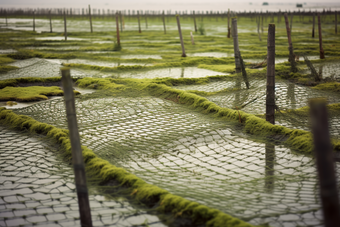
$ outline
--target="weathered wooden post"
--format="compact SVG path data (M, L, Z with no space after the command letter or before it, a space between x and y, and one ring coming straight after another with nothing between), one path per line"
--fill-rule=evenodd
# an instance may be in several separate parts
M66 12L65 11L67 10L64 9L64 33L65 41L67 41L67 27L66 16Z
M197 32L197 26L196 22L195 11L193 11L193 15L194 25L195 32Z
M335 34L337 34L337 11L335 11ZM7 24L7 17L6 19L6 26Z
M324 223L326 227L335 227L340 226L340 211L338 191L336 180L336 176L334 162L334 157L333 148L330 140L329 127L328 116L326 104L326 100L322 99L312 99L309 101L310 109L312 130L314 141L314 147L319 180L320 190L320 194L323 211L324 219Z
M192 32L190 32L191 40L192 45L195 45L194 38Z
M72 153L72 161L74 170L75 178L79 209L81 225L82 226L92 227L92 222L90 206L88 196L87 184L86 179L84 163L80 141L78 129L76 113L74 95L72 83L73 83L70 74L70 69L66 68L61 69L62 78L62 82L64 90L64 95L68 126L70 138Z
M315 14L313 14L313 21L312 34L312 38L316 37L315 36Z
M116 14L116 18L115 16L116 20L116 26L117 40L117 45L120 46L120 41L119 26L119 22L118 11Z
M239 49L238 38L237 24L237 20L236 18L232 18L232 35L233 39L234 51L235 65L236 73L240 73L241 71L241 66L239 53L240 53Z
M228 9L228 33L227 37L230 38L230 9Z
M5 13L6 24L6 27L8 27L8 23L7 10L6 9L4 13Z
M143 32L141 30L140 19L139 10L137 10L138 26L139 28L139 33Z
M322 45L322 31L321 24L320 13L318 13L318 25L319 41L320 57L320 59L325 59L324 52Z
M52 19L51 10L49 10L49 14L50 28L50 33L52 33Z
M35 10L33 10L33 30L35 33Z
M294 73L298 71L296 65L295 60L295 56L293 51L293 47L291 39L291 31L289 25L287 14L287 13L284 14L285 20L286 28L288 40L289 48L288 46L289 52L289 61L291 64L291 72L295 72Z
M90 28L92 34L93 32L92 21L91 8L89 4L89 14L90 24Z
M180 38L182 50L182 57L186 57L186 55L184 45L182 34L181 29L179 16L177 13L176 17L178 28Z
M165 17L165 13L163 9L162 18L164 30L164 34L166 34L166 30Z
M267 83L266 104L266 121L270 122L271 124L275 124L275 24L269 24L268 32L267 51Z

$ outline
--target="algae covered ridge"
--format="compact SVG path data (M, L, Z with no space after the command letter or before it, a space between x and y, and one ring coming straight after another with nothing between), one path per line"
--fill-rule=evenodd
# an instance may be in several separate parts
M276 100L275 126L265 121L267 54L267 28L256 29L257 16L237 16L239 45L249 84L248 88L241 73L236 73L235 66L233 39L228 37L227 18L222 16L196 17L200 28L194 33L193 17L181 15L181 21L186 57L181 57L182 53L175 17L165 17L166 34L163 30L163 19L157 16L142 18L145 23L139 33L137 17L126 15L120 31L120 49L117 49L117 37L113 17L93 17L94 25L92 33L86 19L69 15L67 23L68 29L66 41L61 17L52 17L53 32L49 32L49 20L42 16L36 25L37 32L20 30L21 23L29 23L27 17L20 20L8 18L8 29L1 27L0 58L0 100L11 105L15 102L28 102L45 100L9 110L0 106L0 122L2 126L11 127L27 132L41 134L60 146L59 156L63 162L70 163L72 158L63 97L49 100L48 96L62 96L60 67L70 67L74 84L81 94L75 97L79 130L89 184L96 188L96 192L106 196L106 202L124 200L146 213L156 215L159 224L170 226L318 226L323 224L309 118L308 98L325 97L328 103L330 130L334 152L340 152L340 97L339 90L340 42L339 35L334 33L333 18L326 14L323 18L323 47L327 58L319 59L319 39L311 37L311 16L294 17L292 32L297 71L293 72L289 57L286 29L281 17L276 24L275 52ZM95 222L112 224L113 209L92 217ZM134 226L156 226L146 219ZM28 219L31 214L23 216L18 215L5 220ZM267 25L273 18L268 16L263 19ZM340 174L340 165L336 162L336 172ZM82 93L82 89L92 90L90 94ZM315 71L321 79L316 81ZM190 32L194 34L192 43Z

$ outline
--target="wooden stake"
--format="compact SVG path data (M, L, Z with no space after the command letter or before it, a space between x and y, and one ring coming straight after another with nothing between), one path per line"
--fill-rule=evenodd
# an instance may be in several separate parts
M275 124L275 24L269 24L268 32L267 51L267 83L266 104L266 121L270 122L271 124Z
M315 36L315 14L313 14L313 21L312 34L312 38L316 37Z
M141 30L140 20L139 9L137 12L138 21L139 33L143 32Z
M337 34L337 11L335 11L335 34ZM7 16L6 18L6 26L7 24Z
M70 69L66 68L61 69L63 87L64 89L64 96L68 125L71 144L72 154L72 159L75 177L76 187L79 209L81 225L82 226L92 227L92 222L90 206L88 196L87 184L86 180L84 163L83 159L77 122L75 104L73 88L70 73Z
M51 14L51 10L49 10L49 14L50 28L50 33L52 33L52 19L50 18L52 18Z
M121 46L120 45L120 39L119 28L119 24L118 11L116 14L116 26L117 40L117 45Z
M166 34L166 30L165 17L165 13L163 9L162 17L164 30L164 34Z
M33 30L35 33L35 9L33 12Z
M326 227L336 227L340 226L340 212L338 191L336 180L335 168L334 163L334 157L333 148L330 140L329 127L328 116L326 104L326 100L322 99L312 99L309 101L311 118L313 138L314 138L314 147L319 180L320 188L320 194L323 211L324 219L324 223Z
M291 38L291 31L289 25L287 13L284 14L285 20L286 28L288 40L289 48L288 46L289 54L289 61L291 64L291 72L295 72L294 73L298 71L296 66L295 59L295 55L293 51L293 48Z
M322 33L321 29L322 31L321 24L320 13L318 13L318 25L319 39L319 43L320 55L320 59L325 59L324 52L322 45Z
M237 25L237 20L236 18L232 18L232 35L233 39L234 51L235 65L236 73L240 73L241 71L241 66L239 52L238 36Z
M7 10L5 10L5 15L6 23L6 27L8 27L8 23Z
M230 9L228 9L228 33L227 37L230 38Z
M182 57L186 57L186 55L184 45L182 34L181 29L179 15L177 14L176 16L178 28L180 38L182 50Z
M93 32L92 21L91 8L89 4L89 14L90 24L90 28L92 34Z
M196 33L197 31L197 26L196 22L195 11L193 11L194 27Z
M66 12L65 11L67 10L64 9L64 33L65 41L67 41L67 27L66 16Z
M147 14L145 12L145 23L147 29L148 27Z

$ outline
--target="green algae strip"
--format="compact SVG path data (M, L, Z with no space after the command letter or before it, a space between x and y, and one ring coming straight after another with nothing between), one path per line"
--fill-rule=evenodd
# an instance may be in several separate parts
M130 187L133 191L132 195L138 200L148 202L159 203L158 210L161 212L170 212L175 216L189 216L193 221L193 223L200 224L205 223L206 226L211 227L229 226L234 227L251 227L252 225L241 220L233 217L220 211L195 202L190 201L179 196L174 195L167 191L156 186L147 183L133 174L127 172L125 169L114 166L107 161L100 158L91 150L84 146L82 146L82 152L87 171L94 175L99 177L103 181L116 180L123 186ZM70 160L72 157L71 145L68 130L56 128L54 126L39 122L27 116L14 114L10 109L9 111L2 107L0 109L0 123L9 125L22 130L29 130L30 132L45 135L54 138L63 148L64 156Z
M80 87L86 85L88 88L91 84L101 82L107 87L115 87L119 83L124 84L125 88L119 86L119 90L126 90L130 89L133 91L143 90L154 96L167 99L181 104L185 104L191 107L202 111L207 114L213 114L214 117L222 118L226 120L241 121L245 128L245 131L249 133L263 136L282 135L288 139L284 142L292 148L302 153L308 154L312 154L313 148L313 137L310 132L298 129L290 129L283 126L271 124L264 119L251 114L240 111L227 108L223 108L205 98L190 92L168 87L167 85L154 83L152 79L147 82L142 80L134 79L127 80L121 79L102 79L84 78L77 81L77 82ZM332 143L335 150L340 150L340 140L333 140ZM103 85L97 89L105 88ZM107 85L108 81L113 85Z
M0 101L12 101L29 102L42 100L46 100L49 98L46 96L63 96L64 92L63 91L60 87L54 86L49 87L35 86L31 86L29 87L6 87L0 90ZM80 94L78 91L74 91L74 94Z
M317 85L311 88L319 90L324 90L338 92L340 91L340 83L338 82L325 82L327 83L322 83Z

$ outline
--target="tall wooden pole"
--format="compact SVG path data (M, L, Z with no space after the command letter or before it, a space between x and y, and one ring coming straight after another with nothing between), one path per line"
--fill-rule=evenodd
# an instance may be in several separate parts
M322 45L322 31L321 24L320 13L318 13L318 25L319 41L320 57L320 59L324 59L325 58L324 53L324 51Z
M35 9L33 12L33 30L35 33Z
M6 23L6 27L8 27L8 23L7 10L5 10L5 15Z
M183 38L182 35L180 21L179 16L177 13L176 17L178 28L180 38L182 50L182 57L186 57L185 49L184 44Z
M315 14L313 14L313 21L312 34L312 38L316 37L315 36Z
M314 138L314 147L320 187L320 194L323 211L324 219L324 223L326 227L336 227L340 226L340 211L338 189L336 181L336 176L334 162L334 157L333 148L331 144L329 131L328 112L327 114L326 100L318 99L312 99L309 101L311 118L313 138Z
M67 41L67 27L66 16L66 12L65 11L67 10L64 9L64 33L65 41Z
M164 34L166 34L166 29L165 18L165 14L164 9L162 15L163 26L164 30Z
M295 60L295 56L293 51L293 47L291 37L291 31L289 25L287 13L284 14L286 27L288 41L289 47L288 46L289 54L289 61L291 64L291 71L295 73L296 72L298 71L296 65Z
M237 25L237 20L236 18L232 18L232 35L233 39L234 51L235 65L236 73L240 73L241 71L241 65L239 53L240 53L239 50L238 36Z
M197 32L197 26L196 22L195 11L193 11L193 15L194 25L195 32Z
M138 21L139 33L143 32L141 30L140 20L139 9L137 12Z
M52 30L52 19L51 10L49 10L49 14L50 28L50 33L54 32Z
M267 51L267 83L266 104L266 121L270 122L271 124L275 124L275 24L269 24L268 32Z
M227 37L230 38L230 9L228 9L228 33Z
M337 11L335 11L335 34L337 34ZM7 23L7 18L6 20L6 25Z
M116 16L116 26L117 40L117 45L120 46L120 41L119 26L119 16L117 11Z
M72 154L72 159L75 177L77 195L78 199L79 210L80 216L81 226L85 227L92 227L92 222L90 206L88 196L87 184L86 180L84 163L82 155L80 140L78 129L76 113L74 95L71 77L70 74L70 69L66 68L61 69L63 87L64 89L64 96L68 125L71 144Z
M89 14L90 24L90 28L92 34L93 32L92 21L91 8L89 4Z

